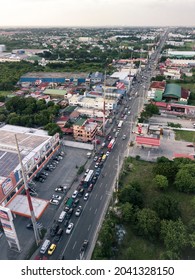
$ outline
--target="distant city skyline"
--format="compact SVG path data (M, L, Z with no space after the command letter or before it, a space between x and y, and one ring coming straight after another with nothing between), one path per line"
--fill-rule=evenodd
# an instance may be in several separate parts
M0 0L1 17L0 18L0 28L9 27L69 27L73 26L82 27L117 26L195 26L195 20L194 16L195 6L195 0L111 0L54 0Z

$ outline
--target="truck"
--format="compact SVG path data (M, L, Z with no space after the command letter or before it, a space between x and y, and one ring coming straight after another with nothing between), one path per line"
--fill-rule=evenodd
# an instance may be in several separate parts
M74 200L71 196L69 199L68 197L68 199L65 206L69 207L70 209L72 205Z
M109 151L114 147L115 143L115 139L113 138L109 143L107 147Z

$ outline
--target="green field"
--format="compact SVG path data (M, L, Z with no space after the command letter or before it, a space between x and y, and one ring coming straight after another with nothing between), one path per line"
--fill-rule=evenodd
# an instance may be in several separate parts
M175 140L180 141L180 140L190 142L195 142L195 132L191 131L175 130L174 129L175 135Z
M0 91L0 96L6 96L11 94L13 92L9 91Z
M131 170L120 178L120 183L124 188L124 186L136 181L139 182L144 199L144 207L151 209L155 199L160 197L165 194L171 197L173 197L178 201L181 214L181 218L183 222L186 226L190 223L188 222L195 217L195 200L194 195L179 192L171 185L166 192L162 192L157 189L153 180L154 179L153 168L156 163L147 162L145 161L128 158L124 164L124 168L125 170L127 165L131 165ZM162 242L158 240L154 241L150 241L141 236L138 236L133 229L133 224L129 223L124 225L126 232L125 238L120 246L117 254L116 259L121 260L125 260L129 259L136 260L159 260L162 253L165 252L165 248ZM187 259L185 258L194 259L195 257L195 251L191 249L187 248L182 254L181 259Z

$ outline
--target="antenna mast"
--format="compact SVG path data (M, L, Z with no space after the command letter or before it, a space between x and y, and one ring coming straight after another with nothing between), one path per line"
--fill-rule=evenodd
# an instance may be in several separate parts
M40 241L41 241L39 231L37 225L35 216L33 208L33 206L31 198L29 191L28 184L27 185L26 175L24 170L24 166L23 165L21 156L18 143L16 133L15 135L16 145L17 147L19 162L21 166L23 180L24 182L24 187L25 189L28 202L31 215L31 218L33 226L35 236L36 244L39 245Z

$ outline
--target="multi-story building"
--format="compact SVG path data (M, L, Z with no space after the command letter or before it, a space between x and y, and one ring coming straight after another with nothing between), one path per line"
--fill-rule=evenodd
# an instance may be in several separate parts
M75 140L77 141L88 142L92 142L95 138L95 134L96 136L98 124L95 122L90 121L83 118L81 118L77 120L73 126L73 135Z
M15 126L11 125L5 125L0 128L0 205L6 206L9 200L20 194L24 186L21 167L19 163L16 142L15 135L16 135L25 172L26 173L27 181L31 181L40 170L49 160L52 156L59 148L59 135L49 136L46 131L24 127Z

